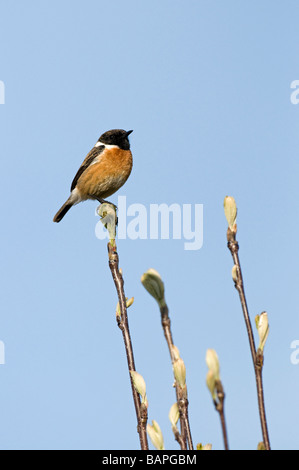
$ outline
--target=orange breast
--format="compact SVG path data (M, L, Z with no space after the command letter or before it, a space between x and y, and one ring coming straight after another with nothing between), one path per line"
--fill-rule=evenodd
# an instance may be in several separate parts
M132 156L131 151L118 149L106 149L100 157L99 162L93 164L88 167L79 178L76 186L80 193L82 199L96 199L101 198L105 199L117 191L127 180L132 170Z

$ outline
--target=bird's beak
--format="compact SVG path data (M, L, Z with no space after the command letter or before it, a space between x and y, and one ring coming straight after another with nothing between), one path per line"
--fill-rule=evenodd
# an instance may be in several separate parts
M133 131L134 130L130 130L126 132L126 136L129 136Z

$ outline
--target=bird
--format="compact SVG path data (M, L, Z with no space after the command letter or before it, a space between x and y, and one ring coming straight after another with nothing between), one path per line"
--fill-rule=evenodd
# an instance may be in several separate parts
M130 143L128 137L134 130L126 131L122 129L113 129L103 133L82 163L72 182L69 197L53 218L53 222L60 222L72 206L88 199L97 200L101 203L110 202L105 200L123 186L129 177L132 170L133 162L132 154L130 150Z

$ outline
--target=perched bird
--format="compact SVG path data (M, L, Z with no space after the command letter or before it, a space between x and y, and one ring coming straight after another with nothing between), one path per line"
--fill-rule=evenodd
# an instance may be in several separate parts
M113 129L102 134L93 148L88 154L79 169L72 183L70 196L53 218L53 222L60 222L72 206L82 201L89 199L97 200L101 203L106 202L105 198L115 193L126 181L131 173L133 162L128 137L133 131L127 131L119 129Z

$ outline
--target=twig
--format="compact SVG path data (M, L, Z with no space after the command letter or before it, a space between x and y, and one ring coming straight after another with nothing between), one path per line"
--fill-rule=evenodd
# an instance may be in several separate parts
M224 403L225 395L222 383L220 377L220 366L218 356L214 349L208 349L206 353L206 362L209 370L206 377L206 383L209 390L212 396L213 401L216 411L219 413L222 431L224 443L225 450L229 450L227 433L225 417L224 412Z
M227 235L228 247L231 253L236 269L235 286L239 294L241 304L249 340L250 347L256 380L258 403L263 439L266 450L271 450L267 425L264 400L262 376L262 370L263 362L260 354L256 353L255 343L251 324L248 309L245 293L242 273L240 263L238 252L239 250L239 245L236 239L236 229L228 227Z
M133 351L129 328L126 301L124 290L124 281L122 275L119 270L119 259L115 242L109 241L108 246L109 265L116 288L118 296L121 316L117 316L117 323L122 332L125 346L126 353L129 372L132 371L136 371L135 366ZM147 417L147 411L146 407L142 407L139 395L135 389L130 373L130 379L132 392L135 408L137 419L137 430L139 434L141 449L144 450L148 450L148 445L146 429Z
M216 410L218 411L220 418L223 437L225 450L229 450L227 433L225 417L224 412L224 402L225 396L222 384L220 380L218 380L215 385L218 399L218 403L217 401L214 402Z
M182 450L187 450L186 446L186 442L183 440L182 436L177 428L178 427L172 427L175 439L178 443L180 446Z
M255 367L256 381L258 398L259 406L262 431L264 443L266 450L271 450L268 431L267 424L265 409L264 399L263 382L262 376L263 358L263 353L259 354L260 350L258 349L256 356Z
M118 326L122 332L125 348L133 398L137 419L137 430L139 434L140 444L142 450L148 450L148 445L146 429L147 417L147 407L141 403L140 397L133 384L132 377L130 373L132 371L136 371L128 321L126 297L125 298L124 285L124 281L121 273L119 269L119 259L115 242L117 218L116 213L116 208L112 204L106 203L99 206L98 211L101 218L101 222L105 225L109 233L108 253L109 259L109 265L117 292L119 301L119 310L116 317Z
M180 387L176 382L175 384L177 401L180 415L181 433L181 439L176 438L180 445L182 450L187 450L186 441L187 441L189 449L193 451L193 445L189 421L188 412L188 405L187 390L186 385L184 388ZM167 304L164 301L164 304L160 306L161 320L163 330L170 354L172 364L174 364L174 345L170 325L171 324L169 316L169 312Z

